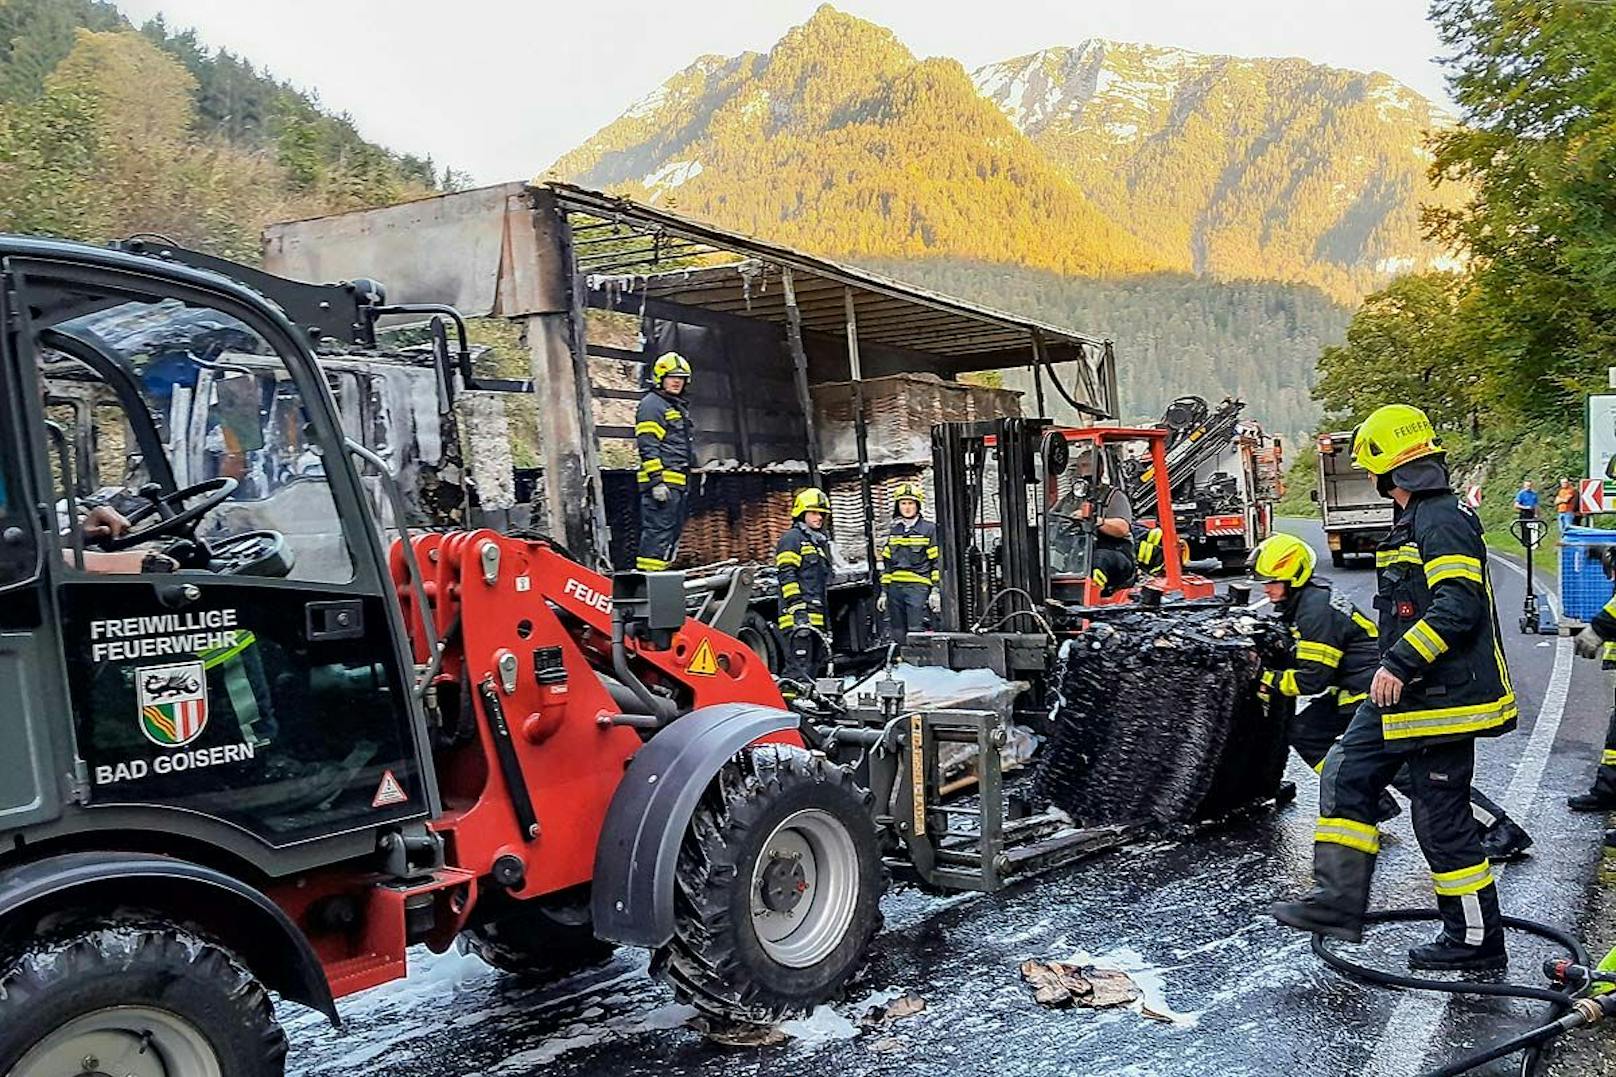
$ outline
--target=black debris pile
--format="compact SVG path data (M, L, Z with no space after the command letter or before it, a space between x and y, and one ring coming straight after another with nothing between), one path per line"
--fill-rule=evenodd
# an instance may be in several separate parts
M1034 783L1035 796L1064 810L1082 825L1138 823L1170 824L1211 817L1275 795L1285 763L1288 710L1279 700L1272 708L1258 697L1261 655L1285 649L1289 633L1280 625L1239 610L1210 608L1161 612L1133 609L1092 624L1063 647L1056 673L1059 697Z

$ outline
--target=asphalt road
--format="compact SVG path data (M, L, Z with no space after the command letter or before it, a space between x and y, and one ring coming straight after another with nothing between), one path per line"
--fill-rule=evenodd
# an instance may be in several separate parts
M480 1077L484 1075L743 1075L790 1071L845 1075L1105 1074L1152 1075L1416 1074L1535 1022L1535 1006L1387 991L1347 981L1318 963L1303 935L1281 928L1265 914L1271 900L1307 886L1315 798L1313 774L1292 760L1301 795L1290 807L1190 840L1160 842L1103 856L988 897L937 899L900 888L885 903L887 918L867 978L849 1000L786 1027L792 1039L771 1047L722 1048L683 1025L690 1014L645 975L645 955L627 951L602 968L541 989L501 976L471 957L425 955L410 980L343 1002L347 1029L335 1032L310 1013L288 1011L296 1075L385 1073L399 1077ZM1599 854L1602 819L1568 814L1563 798L1586 787L1601 745L1611 688L1594 663L1573 661L1568 639L1520 635L1513 630L1524 592L1524 575L1494 556L1495 587L1522 715L1519 732L1479 745L1478 783L1529 827L1537 841L1533 857L1502 872L1504 910L1578 930ZM1145 988L1149 1007L1171 1018L1161 1022L1131 1011L1051 1011L1035 1005L1017 973L1025 958L1077 959L1126 970ZM1429 906L1431 883L1404 813L1389 829L1374 888L1377 906ZM881 1030L860 1032L854 1023L871 1001L907 990L925 998L926 1010ZM1386 927L1373 931L1355 956L1397 970L1415 933ZM1547 947L1512 935L1513 981L1533 984ZM1329 573L1366 607L1374 576L1368 567ZM1317 524L1289 520L1287 526L1323 548Z

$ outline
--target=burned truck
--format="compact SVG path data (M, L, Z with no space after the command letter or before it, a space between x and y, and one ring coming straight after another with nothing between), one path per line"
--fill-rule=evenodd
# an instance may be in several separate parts
M780 655L770 568L775 540L788 526L792 491L811 484L827 489L841 567L831 594L830 628L840 668L854 668L885 653L874 605L879 576L875 553L897 484L916 481L932 494L930 430L935 423L1020 415L1022 397L996 386L995 371L1032 367L1039 411L1045 384L1094 416L1117 410L1115 360L1108 342L913 287L865 271L721 230L667 211L563 184L508 184L395 206L272 226L265 234L265 265L276 274L310 281L382 277L391 304L419 309L379 320L380 337L417 342L388 356L373 373L385 385L411 383L411 391L387 390L422 407L436 393L440 419L410 414L432 449L412 463L432 493L412 508L420 522L448 526L461 517L543 533L592 566L632 566L639 527L632 435L634 403L645 390L643 368L662 351L679 350L696 368L687 393L698 434L688 520L677 563L705 602L713 577L756 565L755 595L737 633L773 663ZM506 336L502 355L468 353L434 372L424 333L448 333L451 355L460 348L453 325L427 329L435 303L519 328ZM383 428L374 447L397 466L412 466L406 435ZM448 429L458 432L460 458L440 457Z

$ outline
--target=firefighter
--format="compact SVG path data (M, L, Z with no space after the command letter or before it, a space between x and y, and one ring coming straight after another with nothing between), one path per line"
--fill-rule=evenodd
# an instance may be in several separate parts
M780 601L779 627L786 636L787 645L783 673L787 679L810 684L819 674L829 656L827 625L828 588L832 572L832 547L824 528L831 506L824 491L814 486L797 492L792 507L793 523L779 539L775 557Z
M878 599L878 609L886 614L892 641L902 647L908 633L929 628L930 615L939 611L939 549L935 524L922 516L924 493L919 483L903 482L894 491L893 517L888 536L880 551L883 591Z
M1120 488L1104 485L1103 456L1092 446L1085 446L1075 454L1071 465L1077 478L1088 481L1088 495L1077 500L1076 511L1069 514L1081 527L1093 529L1093 545L1090 575L1102 594L1109 595L1132 586L1138 575L1137 553L1135 548L1133 511L1127 497ZM1063 503L1072 498L1068 494Z
M1294 535L1278 533L1258 545L1248 564L1295 639L1293 664L1287 669L1266 668L1260 680L1265 691L1291 697L1314 696L1291 722L1290 744L1316 773L1322 769L1328 752L1348 727L1359 705L1366 699L1374 671L1379 665L1378 626L1343 594L1315 574L1316 555L1312 547ZM1471 806L1489 862L1517 859L1534 843L1531 837L1502 808L1478 790L1471 789ZM1375 823L1383 822L1401 812L1396 800L1383 790L1378 801ZM1399 769L1390 783L1406 796L1414 796L1407 765Z
M1612 708L1601 758L1592 786L1587 792L1571 796L1566 803L1575 812L1604 812L1616 810L1616 707ZM1612 597L1574 639L1576 654L1588 658L1603 657L1606 668L1616 663L1616 597ZM1610 559L1608 552L1604 559L1609 563Z
M1397 503L1392 531L1376 552L1379 659L1365 700L1323 762L1314 850L1314 889L1298 901L1276 903L1271 912L1282 924L1359 942L1380 841L1375 823L1379 796L1404 765L1409 771L1415 832L1432 872L1443 929L1434 941L1410 949L1408 962L1415 970L1500 970L1508 965L1497 890L1470 807L1475 738L1500 736L1516 726L1517 708L1499 634L1480 521L1452 492L1443 451L1428 417L1414 406L1395 404L1380 407L1359 426L1353 438L1353 463L1375 477L1379 491Z
M635 568L641 571L661 571L671 567L687 515L687 486L689 473L694 464L693 424L683 395L691 376L691 366L680 353L669 351L654 361L651 373L652 388L643 397L636 413L635 433L640 462L637 478L640 495L641 530Z

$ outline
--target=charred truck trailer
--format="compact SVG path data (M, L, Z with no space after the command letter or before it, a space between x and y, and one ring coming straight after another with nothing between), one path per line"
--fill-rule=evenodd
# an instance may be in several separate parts
M740 635L774 662L784 646L775 626L772 563L775 540L790 524L791 491L815 483L831 496L833 537L845 563L831 591L830 621L839 669L883 654L873 606L879 569L873 564L897 484L917 480L930 494L931 426L944 421L978 421L1043 409L1045 388L1093 415L1117 411L1115 363L1109 344L706 225L664 210L561 184L511 184L390 207L274 226L266 232L266 265L280 275L311 281L382 277L391 303L452 303L465 313L510 319L522 328L525 351L499 371L476 360L441 376L465 450L468 517L497 526L524 525L557 540L587 565L632 566L639 528L633 433L635 403L645 390L642 369L662 351L677 350L695 365L689 387L699 465L689 487L690 516L675 564L697 578L714 566L757 565L756 594ZM960 380L962 373L1031 368L1034 397ZM531 420L538 459L512 460L504 427ZM420 474L432 484L449 481L430 465Z
M582 464L593 450L577 281L501 280L501 301L523 314L547 433L570 416L573 439L545 446L544 538L448 524L415 529L418 514L453 513L465 466L445 438L412 461L430 500L411 499L398 483L403 421L427 422L403 382L355 385L346 407L341 373L371 378L381 319L437 316L421 366L434 392L478 392L456 312L439 298L389 302L370 280L307 285L178 249L136 241L113 250L0 236L0 729L0 1072L22 1077L136 1068L178 1077L278 1077L288 1047L269 994L336 1016L336 999L404 975L409 945L445 950L461 937L497 967L554 976L598 960L616 944L644 947L679 998L724 1019L767 1021L831 998L864 963L890 870L935 887L995 890L1017 874L1125 840L1144 821L1176 820L1269 793L1265 764L1284 739L1248 720L1260 626L1186 595L1155 614L1088 594L1082 570L1094 537L1081 527L1060 539L1073 592L1031 596L1005 620L952 633L1017 635L1019 655L1039 651L1075 702L1111 668L1136 684L1140 655L1162 668L1169 650L1211 677L1183 729L1149 707L1097 723L1069 702L1057 716L1057 751L1030 795L1013 796L998 780L1003 719L992 711L915 709L892 678L852 701L829 686L787 708L764 662L729 631L749 581L693 616L681 573L601 573L604 509ZM1053 544L1052 482L1077 504L1097 496L1090 480L1061 465L1073 437L1105 441L1114 431L1058 431L1030 425L974 432L944 459L952 492L978 448L1009 453L994 471L1023 514L974 531L985 587L1017 586L992 564L1016 558L1015 579L1037 586L1029 550ZM1151 785L1123 761L1168 761L1175 800L1146 811L1082 796L1083 783ZM982 796L971 811L944 804L939 755L945 744L972 752ZM522 188L517 213L524 243L567 219ZM128 534L94 531L96 501L121 496L131 508ZM399 529L389 542L377 502Z

